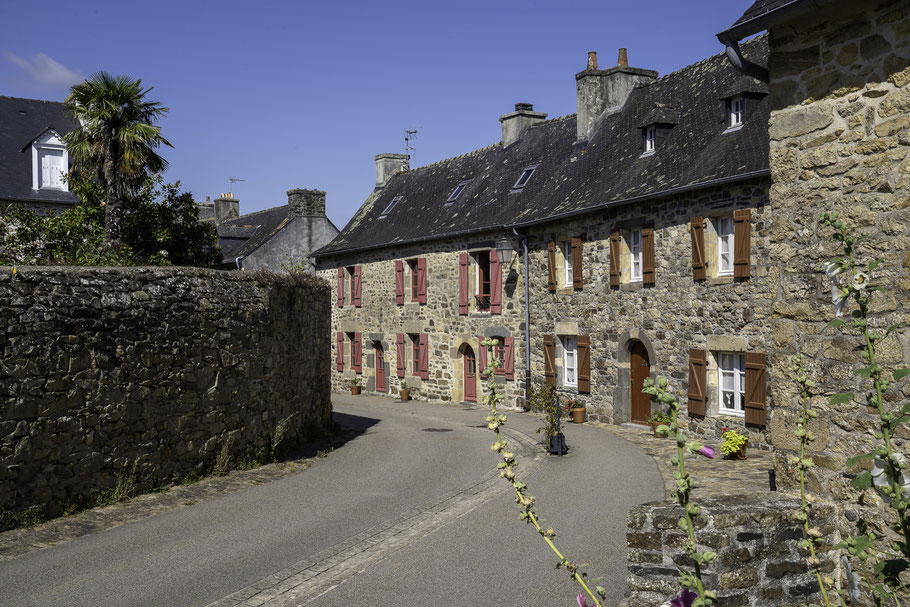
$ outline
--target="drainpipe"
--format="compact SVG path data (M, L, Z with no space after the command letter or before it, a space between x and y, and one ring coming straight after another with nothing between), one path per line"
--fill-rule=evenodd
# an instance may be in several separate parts
M521 238L523 249L524 279L524 301L525 323L524 339L525 343L525 405L527 408L529 401L531 377L530 352L530 345L529 332L530 328L529 311L529 281L528 252L527 235L520 235L517 230L513 227L513 233Z

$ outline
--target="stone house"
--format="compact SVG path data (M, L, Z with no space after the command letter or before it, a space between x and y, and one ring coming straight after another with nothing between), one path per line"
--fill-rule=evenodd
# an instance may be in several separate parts
M854 350L858 338L843 330L825 330L826 323L833 318L829 283L822 269L839 252L817 222L820 212L838 210L850 226L871 237L858 251L865 259L883 258L871 279L890 290L873 296L873 325L881 328L910 318L910 50L910 2L903 0L847 1L757 0L732 27L717 36L735 58L738 41L759 32L768 31L769 55L767 75L770 105L770 167L773 184L769 192L768 270L776 282L767 325L772 337L767 346L772 361L770 395L777 408L769 423L779 477L785 483L793 479L787 460L800 445L793 433L797 411L796 388L787 369L796 352L807 356L819 394L817 405L823 412L813 426L814 491L822 491L839 500L850 498L849 476L860 467L844 472L846 458L869 449L874 441L870 433L879 417L864 406L865 391L853 372L862 362ZM876 361L888 368L904 368L910 360L910 330L896 330L880 343ZM910 385L905 379L885 395L890 404L908 401ZM828 396L851 389L858 395L851 403L829 404ZM905 450L910 435L906 423L897 431L896 444Z
M68 173L71 165L63 138L69 132L78 128L78 124L66 113L62 103L58 102L0 96L0 209L12 204L21 205L40 212L61 212L75 205L79 200L70 190L63 176Z
M406 155L382 154L376 157L376 188L337 238L314 254L318 273L336 286L333 326L335 345L334 389L343 390L351 379L362 376L367 391L395 394L404 380L425 399L477 402L484 396L478 370L485 366L482 337L502 337L500 382L508 404L521 407L533 382L554 383L563 397L584 400L590 418L615 423L646 420L652 406L640 390L645 376L665 375L679 395L687 394L689 425L712 437L722 425L747 428L756 444L767 444L766 425L773 397L767 390L771 333L769 321L777 288L768 264L770 243L767 86L718 55L662 77L650 70L630 67L623 48L616 66L601 71L594 52L576 79L577 114L551 119L524 102L501 118L502 141L463 155L410 171ZM766 64L767 37L744 43L742 52L753 64Z

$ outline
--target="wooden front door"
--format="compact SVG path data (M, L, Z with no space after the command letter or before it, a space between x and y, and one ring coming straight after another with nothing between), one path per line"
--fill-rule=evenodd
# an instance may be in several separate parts
M380 344L376 344L375 349L375 366L376 392L386 392L387 386L385 370L384 355L382 347Z
M476 402L477 397L476 382L477 371L476 366L476 361L473 349L466 345L463 358L464 374L464 400L469 401Z
M650 396L642 392L645 379L650 376L650 365L647 350L641 342L634 342L630 349L631 395L631 421L645 423L650 414Z

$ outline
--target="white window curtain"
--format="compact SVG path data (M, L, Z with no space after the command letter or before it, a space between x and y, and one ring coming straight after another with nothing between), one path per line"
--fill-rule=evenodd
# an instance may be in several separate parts
M561 339L563 347L564 380L563 383L565 387L577 387L577 338L574 336L562 336Z
M744 355L733 353L720 353L718 358L719 376L719 410L720 414L744 415L745 386Z
M734 229L734 220L730 217L718 219L717 224L718 250L718 275L733 275Z
M642 281L642 262L641 239L641 230L632 230L630 234L629 244L631 260L631 281Z
M565 273L564 286L569 287L573 286L572 246L570 242L564 242L563 248L565 263Z

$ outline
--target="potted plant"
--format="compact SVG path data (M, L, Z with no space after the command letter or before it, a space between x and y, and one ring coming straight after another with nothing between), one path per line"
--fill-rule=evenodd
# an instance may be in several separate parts
M359 395L361 391L360 381L359 377L356 376L350 380L350 387L352 395Z
M567 412L571 414L572 420L575 423L584 423L585 419L586 409L583 402L575 399L570 399L565 405Z
M402 401L408 401L410 392L408 386L407 382L402 381L400 385L399 392L400 397Z
M658 410L650 414L646 421L649 423L652 429L653 436L657 438L666 438L665 435L658 433L659 426L666 425L671 421L669 416L662 411Z
M727 459L746 459L746 449L748 441L748 437L740 433L736 429L722 428L722 439L721 450Z
M561 409L556 400L555 387L551 385L545 385L536 388L532 388L530 400L533 407L544 412L546 416L544 426L537 429L537 433L544 433L549 453L563 456L568 450L565 441L564 435L561 431L560 424Z

